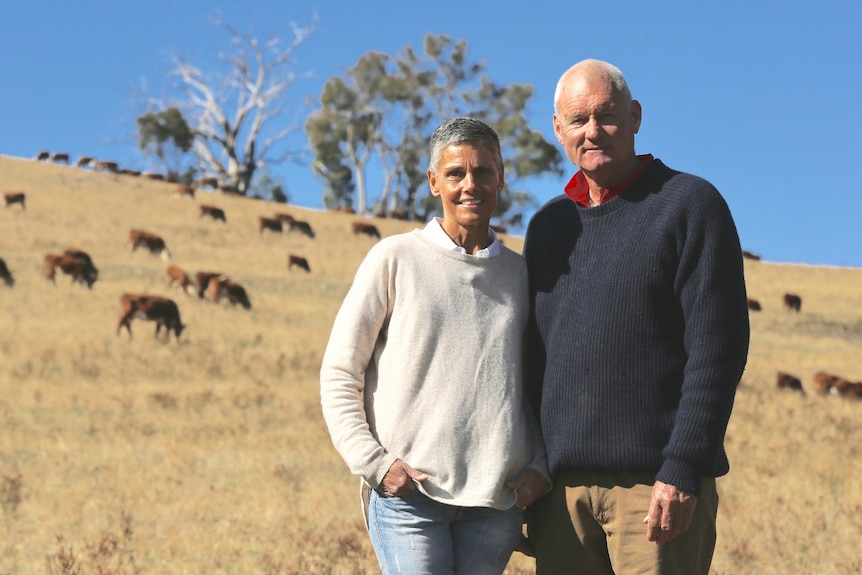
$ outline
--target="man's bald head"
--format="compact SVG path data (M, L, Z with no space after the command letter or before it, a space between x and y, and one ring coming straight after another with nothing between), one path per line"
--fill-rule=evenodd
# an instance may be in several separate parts
M608 83L629 109L632 101L632 96L623 73L615 66L602 60L588 59L577 63L564 72L557 83L554 96L554 110L558 113L558 105L561 97L567 88L582 81L589 81L600 80Z

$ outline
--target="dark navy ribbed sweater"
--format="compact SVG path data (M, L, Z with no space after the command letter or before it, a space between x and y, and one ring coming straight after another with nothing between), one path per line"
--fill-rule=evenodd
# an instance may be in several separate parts
M644 472L654 473L656 479L696 494L703 476L723 476L729 469L723 443L736 389L746 363L749 340L749 327L741 252L737 232L726 203L714 187L701 178L669 169L656 159L625 193L595 208L584 208L564 195L550 201L537 212L529 224L523 251L528 264L532 305L528 335L528 384L539 413L552 475L562 469Z

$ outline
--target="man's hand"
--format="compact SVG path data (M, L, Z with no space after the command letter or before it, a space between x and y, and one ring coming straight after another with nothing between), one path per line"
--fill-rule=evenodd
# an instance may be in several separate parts
M688 530L692 521L697 501L697 496L678 490L675 486L656 481L653 487L648 515L643 519L647 526L647 533L648 539L662 545Z
M379 486L384 495L400 497L412 492L416 487L414 481L422 482L430 477L426 474L414 469L404 461L398 459L391 466L384 477Z
M525 469L505 485L515 491L517 499L515 504L522 509L530 505L540 496L546 493L551 486L550 482L540 473L533 469Z

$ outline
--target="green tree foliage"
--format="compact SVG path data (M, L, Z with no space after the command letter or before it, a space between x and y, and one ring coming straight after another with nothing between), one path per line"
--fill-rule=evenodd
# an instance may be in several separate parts
M468 61L466 40L452 42L447 36L427 34L421 55L408 46L395 56L372 52L362 55L352 69L327 81L320 97L320 107L307 118L305 129L315 160L315 171L326 186L324 201L327 207L356 204L357 212L381 214L397 212L424 217L439 210L439 203L426 191L427 143L433 129L444 119L456 116L470 116L483 120L494 128L500 136L505 164L507 185L501 194L496 215L503 221L516 221L526 206L533 202L531 195L517 186L522 179L551 171L561 173L561 156L556 147L528 125L524 113L533 92L532 86L524 84L498 85L487 77L485 64ZM366 181L370 165L380 166L383 184L379 197L369 198Z
M173 106L157 112L149 112L137 118L138 139L139 147L147 154L156 157L163 166L173 173L179 173L182 156L190 151L194 142L194 134L179 109Z

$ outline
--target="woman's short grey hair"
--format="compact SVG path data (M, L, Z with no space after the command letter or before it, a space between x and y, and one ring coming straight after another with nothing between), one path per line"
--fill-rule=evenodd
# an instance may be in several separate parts
M498 135L490 126L476 119L464 117L458 117L445 121L435 129L430 139L429 151L430 155L429 168L432 174L436 174L437 167L443 150L450 145L467 142L477 145L486 146L494 152L497 161L498 167L502 167L502 154Z

